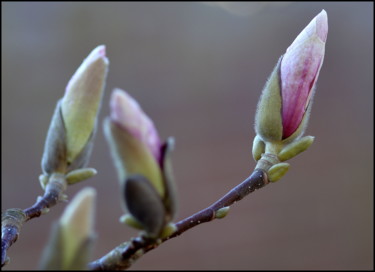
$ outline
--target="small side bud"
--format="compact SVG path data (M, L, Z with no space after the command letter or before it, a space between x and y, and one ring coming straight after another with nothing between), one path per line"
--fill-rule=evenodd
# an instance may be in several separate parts
M290 159L294 157L300 153L306 150L310 147L314 140L314 136L306 136L302 138L294 141L283 148L278 155L279 160L281 161L285 161Z
M74 170L70 172L66 175L66 180L69 185L74 184L87 179L97 174L97 173L96 169L92 168L83 168L75 170Z
M274 182L275 182L282 178L286 173L289 169L289 166L291 166L287 163L279 163L274 165L267 171L269 181Z
M46 186L48 182L49 178L47 175L41 174L39 177L40 184L43 190L45 190Z
M174 223L170 223L166 225L163 229L160 235L161 240L162 239L167 237L173 234L177 229L176 225Z
M41 214L47 214L50 210L50 209L46 207L41 209Z
M119 219L120 223L126 224L127 225L136 229L142 230L143 228L143 227L140 222L135 219L132 215L128 214L123 214Z
M220 209L215 212L215 218L220 219L224 218L229 212L230 207L228 206L226 207L224 207Z
M261 158L262 153L266 152L265 151L265 144L257 134L254 138L252 152L254 160L257 161Z

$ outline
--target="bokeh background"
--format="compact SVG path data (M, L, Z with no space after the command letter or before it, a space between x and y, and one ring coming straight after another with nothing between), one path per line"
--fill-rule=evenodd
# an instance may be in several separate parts
M248 176L255 166L251 153L255 110L260 93L278 58L306 25L324 8L328 14L329 30L324 63L321 71L307 134L316 136L313 147L290 161L291 169L282 180L257 191L233 206L226 218L201 225L151 251L134 264L130 269L250 269L257 270L280 269L373 269L373 68L373 2L219 3L116 3L96 2L90 3L2 2L2 144L2 209L30 207L42 192L38 179L45 137L56 102L63 94L66 84L81 62L97 45L106 44L110 68L99 124L109 113L108 100L114 87L123 88L136 98L155 123L162 138L174 135L176 144L173 160L179 198L178 220L208 206ZM97 135L90 165L99 171L96 177L68 188L70 198L85 186L92 186L98 191L96 221L97 240L93 258L98 258L114 247L136 235L136 231L117 222L122 213L117 177L101 127ZM62 203L52 209L48 215L29 221L22 229L19 239L8 251L12 262L3 269L36 269L52 223L59 218L67 203Z

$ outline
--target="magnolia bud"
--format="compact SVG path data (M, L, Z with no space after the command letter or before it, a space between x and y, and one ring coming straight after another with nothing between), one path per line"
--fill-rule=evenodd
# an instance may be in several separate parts
M41 268L48 270L85 270L93 249L94 229L93 231L96 191L92 188L86 187L77 194L66 208L60 220L55 224L48 244L44 251L43 257L41 263Z
M172 220L176 210L176 201L174 183L170 155L173 148L174 141L171 137L162 145L156 129L152 121L143 111L137 102L128 94L124 91L119 89L115 89L112 94L110 103L111 109L111 116L105 120L104 127L106 137L109 144L118 174L121 185L124 191L124 208L131 215L125 215L121 217L120 221L137 228L142 227L150 237L155 238L170 232L165 229L170 221Z
M110 103L111 109L111 116L104 125L107 138L110 144L112 153L119 175L120 182L124 182L127 175L137 174L141 174L147 178L154 186L161 196L165 195L159 161L161 147L159 137L155 128L152 122L142 110L137 102L124 91L119 89L115 89L112 94Z
M280 59L264 88L262 95L258 104L255 127L257 134L266 142L271 142L290 141L301 136L307 124L315 84L317 80L323 61L328 28L326 11L320 12L298 36Z
M66 130L67 158L68 162L73 162L76 157L82 150L88 141L94 130L98 112L101 102L106 78L108 70L108 60L105 53L105 46L101 45L94 49L77 70L67 85L65 94L62 100L61 109L63 119Z
M274 182L275 182L282 178L286 173L289 169L289 165L290 166L288 163L281 162L283 163L278 163L274 165L269 169L267 173L269 181Z
M315 86L323 62L328 29L327 14L323 9L305 28L297 37L289 47L284 55L280 57L264 88L258 104L255 121L256 136L253 143L253 157L258 162L256 167L266 172L269 180L273 182L278 180L289 170L289 164L283 162L306 150L312 144L314 137L308 136L301 138L307 125L311 108L313 95L315 90Z
M42 169L45 175L49 175L55 172L62 173L66 173L84 167L88 162L92 149L97 117L104 89L105 81L108 69L108 60L105 55L105 46L102 45L93 50L90 55L86 58L71 79L67 85L64 97L58 101L47 135L42 161Z
M325 45L328 31L327 14L323 9L297 37L287 50L281 62L280 73L281 84L282 104L283 139L290 137L301 125L303 117L308 119L309 115L307 112L308 107L311 103L315 88L314 88L323 62L325 50ZM304 127L299 131L298 135L302 135ZM307 120L304 125L307 126Z

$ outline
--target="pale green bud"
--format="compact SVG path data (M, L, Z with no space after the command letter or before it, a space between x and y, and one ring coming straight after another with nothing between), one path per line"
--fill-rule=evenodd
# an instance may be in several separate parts
M265 144L257 134L254 138L252 150L253 157L255 161L258 161L261 157L261 156L265 151Z
M285 161L290 159L294 157L300 153L304 151L309 147L310 147L314 140L314 136L306 136L292 142L284 147L280 152L278 155L279 160L281 161Z
M168 223L163 229L160 235L161 240L162 239L167 237L171 235L177 230L177 226L173 223Z
M97 174L97 173L96 169L92 168L83 168L75 170L74 170L70 172L66 175L66 180L69 185L74 184L87 179Z
M268 170L267 175L270 182L275 182L282 178L286 173L289 169L289 166L291 166L287 163L278 163L274 165Z
M46 270L83 270L87 269L87 264L91 257L93 246L94 230L93 232L94 216L94 204L96 196L96 191L92 188L86 187L79 192L65 209L63 214L59 221L55 223L47 246L44 251L40 267Z
M83 62L71 79L67 85L65 94L62 100L61 107L62 115L66 131L67 161L72 163L85 146L94 130L99 109L101 102L109 63L105 51L105 46L101 45L94 49L90 54Z
M77 194L66 208L60 220L60 224L62 228L62 235L64 243L64 246L62 254L64 255L64 264L70 268L71 264L78 255L83 254L82 249L83 246L88 240L93 238L94 232L93 228L94 224L94 217L96 192L94 188L86 187Z
M46 187L48 183L49 179L49 177L47 175L41 174L39 177L40 184L43 190L45 190Z
M125 214L121 216L119 220L121 223L126 224L131 227L142 230L143 228L142 224L137 220L130 214Z
M50 175L54 173L65 173L87 166L93 145L93 140L96 129L96 121L104 89L105 81L108 69L108 60L105 55L105 46L97 46L84 61L68 83L64 97L58 101L51 121L46 140L42 160L42 170L45 175Z
M224 218L229 212L230 207L228 206L226 207L224 207L220 209L215 212L215 218L220 219Z

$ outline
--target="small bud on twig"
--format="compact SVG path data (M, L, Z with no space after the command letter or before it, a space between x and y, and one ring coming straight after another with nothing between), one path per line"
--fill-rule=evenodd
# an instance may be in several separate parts
M313 136L308 136L301 138L307 125L311 108L315 87L323 61L328 30L327 13L323 10L310 22L289 47L286 52L279 60L264 88L258 104L255 121L256 136L253 145L253 157L259 162L256 168L267 167L262 169L269 172L267 173L272 176L271 181L276 181L288 171L290 165L279 163L290 159L304 151L313 143ZM277 156L277 160L266 162L270 156L265 156L266 152ZM278 166L271 168L273 164L278 164Z

